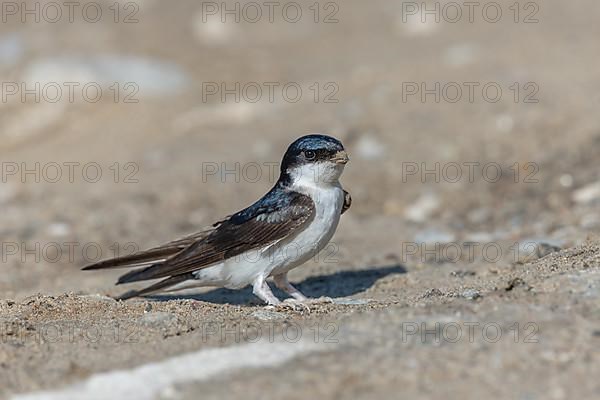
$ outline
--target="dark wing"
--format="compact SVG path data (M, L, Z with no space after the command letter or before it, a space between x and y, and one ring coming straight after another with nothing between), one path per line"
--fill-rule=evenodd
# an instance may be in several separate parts
M313 220L315 208L313 202L309 197L296 192L280 193L276 192L256 203L252 206L236 214L216 227L214 231L204 238L192 244L179 253L164 261L143 269L130 272L119 278L118 284L176 276L189 273L218 263L251 250L255 250L276 242L287 236L296 232Z
M215 228L211 228L184 237L168 243L147 250L124 256L98 262L84 267L83 270L96 270L101 269L124 268L137 267L150 265L158 262L163 261L187 248L195 242L204 238L210 234Z
M350 193L344 190L344 203L342 209L341 214L344 214L350 207L352 203L352 199Z

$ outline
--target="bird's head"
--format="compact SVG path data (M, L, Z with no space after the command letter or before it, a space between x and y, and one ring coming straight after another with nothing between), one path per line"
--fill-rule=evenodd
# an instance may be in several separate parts
M281 177L291 183L302 182L315 185L330 184L337 182L343 171L346 163L350 160L341 142L333 137L319 134L311 134L300 138L293 142L288 148L283 158L281 165Z

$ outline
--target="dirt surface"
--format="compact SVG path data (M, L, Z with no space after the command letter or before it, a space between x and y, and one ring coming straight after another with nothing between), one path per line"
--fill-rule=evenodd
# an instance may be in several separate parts
M600 397L600 171L596 160L600 147L598 48L600 3L590 0L573 3L557 1L522 2L517 24L509 1L498 1L504 16L497 24L486 21L479 8L471 24L466 15L456 23L406 16L406 2L342 0L331 24L323 21L334 9L321 2L318 24L308 2L299 2L305 15L297 24L281 18L222 23L203 16L201 2L140 1L135 23L115 23L109 2L102 2L105 18L94 24L77 17L74 23L23 22L11 16L0 27L0 79L5 83L99 83L105 95L96 103L80 98L55 102L12 96L0 103L0 242L0 396L67 387L102 372L133 368L205 349L238 347L267 332L288 343L293 332L324 347L275 366L238 369L215 377L175 383L156 398L228 398L234 395L252 398L464 398L559 399ZM345 214L330 247L290 276L308 296L334 298L309 304L310 310L266 309L246 290L212 289L119 302L109 298L126 290L113 285L121 271L82 273L80 267L102 258L146 248L195 231L254 202L274 184L271 174L291 140L314 131L338 136L352 157L341 180L354 199L352 208ZM211 84L234 86L257 82L265 91L258 102L206 94ZM264 82L299 85L304 95L295 103L278 91L270 102ZM435 88L436 81L449 91L424 96L407 94L416 87ZM503 90L496 102L480 91L486 85ZM465 81L477 84L473 101L469 101ZM454 102L453 82L463 88L462 98ZM533 11L538 22L524 23ZM63 174L54 180L56 164ZM117 81L119 94L109 87ZM124 101L131 94L137 103Z

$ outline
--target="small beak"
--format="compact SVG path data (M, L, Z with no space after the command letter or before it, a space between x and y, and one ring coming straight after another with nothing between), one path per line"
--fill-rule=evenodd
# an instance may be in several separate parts
M340 164L344 164L348 163L349 159L348 155L346 151L342 150L343 151L338 151L330 160Z

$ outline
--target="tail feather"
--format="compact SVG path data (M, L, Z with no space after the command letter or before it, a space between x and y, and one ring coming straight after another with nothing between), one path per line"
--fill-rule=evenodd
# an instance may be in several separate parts
M90 270L143 267L127 273L120 277L117 284L162 278L169 275L161 275L156 273L156 269L172 257L176 255L195 243L202 241L211 234L219 224L214 225L192 234L151 249L124 256L102 261L83 267L82 270ZM174 272L174 275L160 281L144 289L128 291L115 299L124 300L134 297L145 295L162 290L194 278L192 273L181 273Z
M151 250L130 255L102 261L83 267L82 270L88 270L111 269L123 268L140 267L161 262L182 250L178 248L171 248L169 249L161 249Z
M158 279L154 276L154 272L164 263L158 262L144 268L133 270L119 277L119 278L116 284L118 285L123 284L135 282L145 280Z
M122 268L141 267L146 266L164 261L168 258L180 252L195 242L203 239L210 234L213 228L207 229L201 231L181 238L157 247L147 250L124 256L102 261L83 267L82 270L88 270L111 269Z
M190 279L194 278L192 274L188 273L189 274L184 274L170 277L145 288L140 290L132 290L125 293L115 298L118 300L126 300L135 297L143 296L149 294L159 291L183 282Z
M161 254L133 254L129 256L119 257L108 260L101 261L94 264L87 265L81 269L84 271L91 271L101 269L133 268L138 267L142 267L161 262L173 255L177 254L177 252L172 252Z

